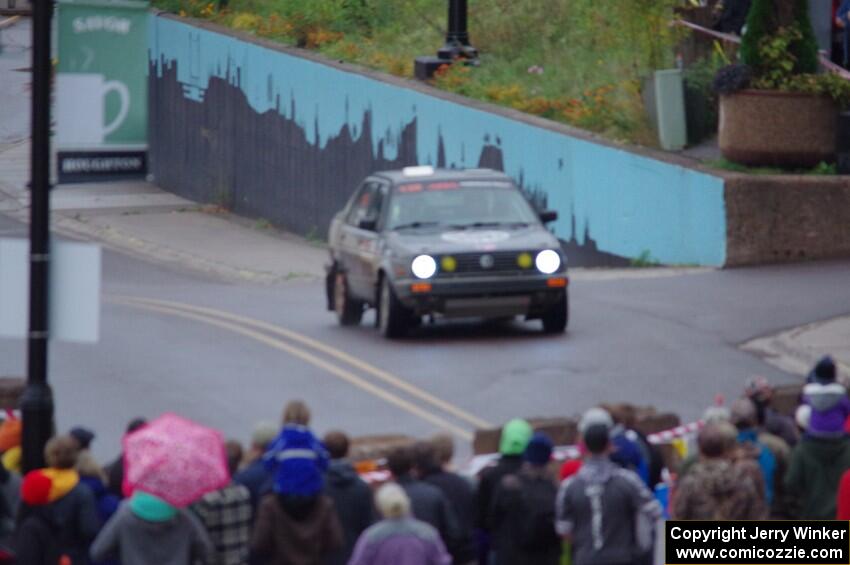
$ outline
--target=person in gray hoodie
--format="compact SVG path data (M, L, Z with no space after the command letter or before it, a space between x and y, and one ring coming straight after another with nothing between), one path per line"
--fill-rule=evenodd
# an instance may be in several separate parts
M368 484L360 478L353 466L347 459L350 441L347 435L340 431L330 431L324 437L323 442L331 457L331 461L325 475L324 493L333 500L342 528L344 540L344 545L332 553L326 560L327 565L343 565L347 564L358 538L375 520L372 491Z
M583 441L589 453L578 473L562 481L556 500L556 528L559 534L573 543L573 565L630 565L644 556L652 547L651 531L655 521L661 517L661 507L637 474L612 462L609 457L611 446L610 435L613 423L606 411L596 408L585 414L579 426Z
M123 503L97 536L90 549L91 558L95 561L102 561L111 558L120 558L122 565L193 565L197 562L207 563L213 551L213 546L204 528L190 511L176 508L156 496L137 490L129 500Z

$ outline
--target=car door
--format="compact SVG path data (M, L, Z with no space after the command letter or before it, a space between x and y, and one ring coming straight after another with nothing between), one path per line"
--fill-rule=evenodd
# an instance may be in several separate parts
M364 247L368 245L372 232L361 227L361 222L367 219L378 186L377 182L371 179L367 179L356 192L348 209L340 229L339 238L339 260L348 280L348 287L353 296L362 299L371 299L371 296L366 294L364 263L361 257L364 251Z
M379 252L379 245L383 206L386 200L387 186L379 181L368 181L366 190L359 200L360 210L352 216L350 225L352 250L349 285L354 295L365 300L373 301L374 297L377 271L380 259Z

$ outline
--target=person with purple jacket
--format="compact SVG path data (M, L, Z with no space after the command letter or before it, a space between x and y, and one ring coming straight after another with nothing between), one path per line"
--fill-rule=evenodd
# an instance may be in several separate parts
M394 483L388 483L378 490L375 498L376 506L384 519L363 532L356 543L352 557L348 565L451 565L452 559L447 550L436 529L424 522L417 520L412 516L410 500L402 487Z
M809 375L808 381L803 390L804 402L812 408L807 434L816 437L832 437L844 435L844 426L850 414L850 400L847 396L847 389L836 381L836 366L834 360L827 355L819 361Z

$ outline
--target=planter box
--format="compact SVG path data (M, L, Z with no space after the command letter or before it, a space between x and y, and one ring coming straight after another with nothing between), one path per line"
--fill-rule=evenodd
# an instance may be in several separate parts
M728 160L751 166L812 167L823 161L833 161L835 157L838 109L834 102L826 97L800 93L754 90L746 90L730 95L724 95L720 97L719 146L722 155Z

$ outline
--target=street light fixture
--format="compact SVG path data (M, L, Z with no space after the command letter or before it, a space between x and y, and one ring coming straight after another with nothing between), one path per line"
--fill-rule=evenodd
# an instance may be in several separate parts
M438 51L436 57L428 56L416 57L415 62L415 75L417 79L424 80L431 78L440 66L452 64L459 59L464 59L469 64L478 65L478 52L470 43L468 29L468 0L448 0L448 28L444 45Z
M47 377L48 347L48 312L49 238L50 97L51 85L51 26L53 0L33 0L32 39L33 52L32 67L31 162L30 282L28 352L28 379L20 403L23 422L22 439L22 466L24 473L44 466L44 446L54 432L52 394Z

